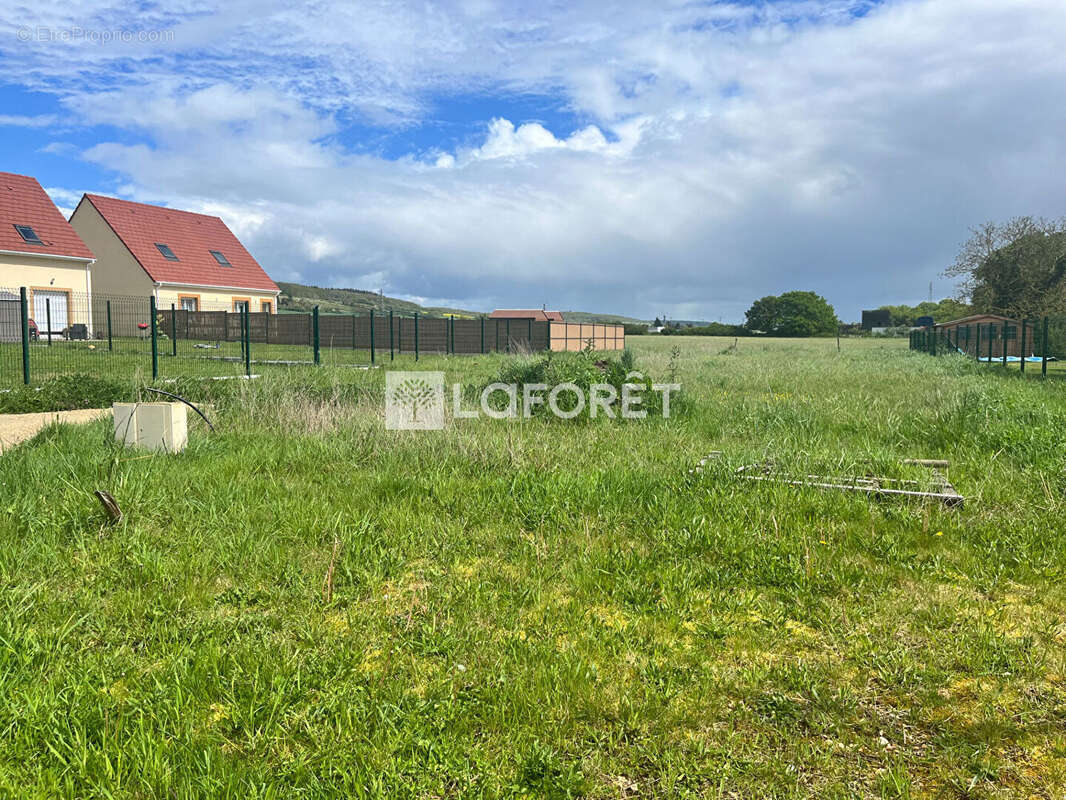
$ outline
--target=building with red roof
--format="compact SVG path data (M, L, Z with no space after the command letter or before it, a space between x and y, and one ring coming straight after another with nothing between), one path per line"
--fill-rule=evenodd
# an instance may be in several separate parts
M72 227L34 177L0 171L0 339L18 338L20 325L19 294L22 287L27 289L30 316L41 335L60 335L74 325L82 325L91 330L91 312L89 297L92 291L92 267L95 255Z
M155 296L158 308L167 309L171 306L190 311L213 310L265 312L276 313L279 288L219 217L85 193L71 218L71 226L92 248L97 257L93 272L94 289L98 294Z
M496 319L516 319L523 320L530 319L534 321L564 322L561 311L550 311L543 309L496 309L489 316L489 318Z

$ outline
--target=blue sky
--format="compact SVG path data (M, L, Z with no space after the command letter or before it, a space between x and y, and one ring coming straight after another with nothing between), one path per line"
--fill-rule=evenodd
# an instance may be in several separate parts
M941 276L973 224L1023 214L1062 217L1066 83L1066 10L1058 0L781 0L777 2L500 2L485 0L403 3L173 2L0 2L0 170L36 175L63 208L88 190L222 215L276 279L378 290L427 302L479 308L537 305L652 316L739 321L754 298L795 288L825 294L844 319L857 319L861 308L925 299L931 279L940 297L953 289Z

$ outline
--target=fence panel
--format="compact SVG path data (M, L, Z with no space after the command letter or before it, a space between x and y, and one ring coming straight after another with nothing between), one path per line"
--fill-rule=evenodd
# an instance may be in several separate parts
M910 348L935 355L954 352L970 356L980 363L1017 369L1028 374L1066 375L1066 315L1054 315L1034 320L973 323L955 326L940 326L911 331Z
M183 376L227 377L274 366L311 365L314 361L315 332L311 313L239 313L227 308L190 310L160 303L152 320L152 299L147 296L126 296L26 289L27 348L22 345L23 314L21 287L0 288L0 385L12 386L24 382L24 354L33 385L54 376L80 373L147 380L155 376L168 379ZM321 363L341 366L369 364L372 352L377 363L389 355L442 354L514 353L556 349L583 349L590 340L597 349L620 349L625 346L622 326L563 324L514 319L414 317L377 313L373 314L320 314L318 328ZM157 342L153 359L153 331Z
M625 346L624 326L618 325L611 325L582 323L552 322L550 332L550 349L555 350L580 351L584 349L591 343L595 350L622 350Z
M22 320L20 291L16 288L0 288L0 386L16 384L22 381Z

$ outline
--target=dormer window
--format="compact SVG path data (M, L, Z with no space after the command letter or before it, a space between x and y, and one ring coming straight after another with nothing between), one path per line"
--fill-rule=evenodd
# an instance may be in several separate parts
M178 258L167 244L159 243L155 243L155 246L164 258L171 261L178 261Z
M17 224L13 225L25 243L37 245L44 245L44 243L36 233L32 227L28 225L21 225Z
M232 266L225 256L220 251L214 250L209 251L219 265L225 267L230 267Z

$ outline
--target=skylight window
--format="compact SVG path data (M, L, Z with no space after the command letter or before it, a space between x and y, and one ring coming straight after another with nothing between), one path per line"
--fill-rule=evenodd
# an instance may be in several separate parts
M27 243L38 245L43 245L44 243L36 233L32 227L28 225L20 225L16 224L14 227L24 241Z
M214 250L209 250L211 254L218 263L220 265L224 267L230 267L232 266L225 256L220 251Z
M161 243L155 243L156 247L164 258L168 260L175 261L179 260L177 257L168 245Z

